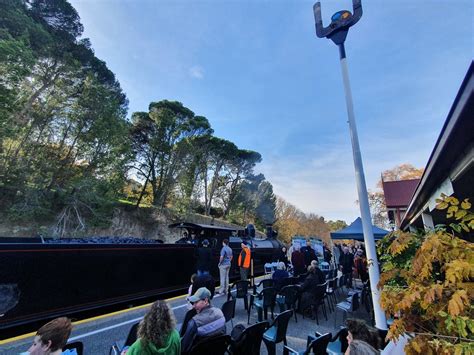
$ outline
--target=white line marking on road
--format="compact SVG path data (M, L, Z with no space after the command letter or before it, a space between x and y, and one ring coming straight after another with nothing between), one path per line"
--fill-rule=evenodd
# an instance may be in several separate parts
M116 328L123 326L128 324L135 323L141 320L144 317L140 317L129 320L116 324L93 331L75 336L68 339L68 342L72 342L80 339L107 331ZM182 308L187 306L187 304L183 304L183 305L172 307L172 310L174 310Z
M93 331L75 336L68 339L68 342L72 342L80 339L107 331L116 328L133 323L140 321L144 317L140 317L133 319L129 320L116 324ZM187 303L174 307L171 308L173 311L187 306ZM214 298L218 298L227 295L220 295L216 294ZM233 293L236 290L232 290Z

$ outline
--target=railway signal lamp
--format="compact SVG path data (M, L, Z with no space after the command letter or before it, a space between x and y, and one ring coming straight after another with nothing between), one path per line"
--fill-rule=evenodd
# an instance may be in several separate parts
M374 310L374 316L377 328L383 330L387 330L387 325L385 315L380 305L380 294L377 286L380 277L373 233L366 185L359 143L353 105L352 94L349 79L346 55L344 45L349 29L359 21L362 15L362 7L361 0L352 0L353 9L353 13L347 10L338 11L331 18L331 23L326 27L323 26L321 11L321 3L317 2L313 7L315 21L316 33L319 38L327 38L332 40L339 48L340 58L345 94L354 163L359 202L361 216L363 228L367 257L369 261L369 270L370 284Z

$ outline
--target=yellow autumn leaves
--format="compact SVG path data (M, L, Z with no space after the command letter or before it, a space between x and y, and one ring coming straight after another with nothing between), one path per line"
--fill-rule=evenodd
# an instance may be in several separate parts
M380 246L383 257L382 273L379 286L382 290L381 303L388 315L399 315L390 328L388 335L392 340L407 332L414 332L415 336L404 350L409 354L469 353L469 349L474 349L474 305L474 248L473 244L461 238L464 233L474 233L474 214L470 210L472 206L468 199L461 200L443 195L438 201L437 209L447 210L447 217L455 221L448 225L423 234L396 232L389 241L385 240Z

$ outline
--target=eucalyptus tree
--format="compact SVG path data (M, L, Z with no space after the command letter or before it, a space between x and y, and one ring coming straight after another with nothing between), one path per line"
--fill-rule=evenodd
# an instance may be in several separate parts
M256 164L262 161L260 153L250 150L238 149L231 158L226 166L226 171L222 179L222 184L218 192L219 201L223 208L224 216L228 215L229 210L233 208L236 202L237 193L240 185L245 178L253 174L253 170Z
M188 146L188 153L183 160L183 168L180 173L178 179L178 183L176 187L174 205L180 210L186 214L190 213L192 209L197 207L200 203L201 198L205 192L201 182L207 172L207 161L210 154L209 143L212 137L210 134L190 137L186 142Z
M126 163L129 157L126 114L128 102L116 78L103 61L96 57L87 39L79 39L84 29L76 10L65 0L48 1L40 0L11 0L0 2L0 105L0 194L8 195L15 208L27 206L45 205L54 212L55 205L62 207L70 196L76 196L80 190L114 199L124 180Z
M273 186L269 181L265 180L265 176L262 174L254 175L252 174L247 176L245 180L240 185L238 189L233 208L229 212L235 221L241 224L245 224L251 221L255 223L258 227L263 228L266 223L272 223L275 221L276 201L276 197L273 192Z
M135 155L135 163L134 168L138 176L144 180L143 189L138 201L137 207L149 182L152 186L153 194L153 205L160 207L164 207L180 173L183 168L182 164L188 152L190 138L212 134L212 130L208 121L205 117L195 115L190 109L185 107L181 102L163 100L159 102L152 102L149 106L149 112L135 112L132 116L132 126L130 132L132 144Z
M237 155L238 149L234 143L224 139L212 136L207 142L205 146L207 150L205 155L205 159L203 162L202 176L204 195L205 214L210 216L210 212L215 195L219 188L225 185L225 180L222 174L225 169Z

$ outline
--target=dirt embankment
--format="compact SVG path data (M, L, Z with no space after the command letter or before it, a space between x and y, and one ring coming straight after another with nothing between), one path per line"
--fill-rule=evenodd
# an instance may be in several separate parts
M105 228L91 227L86 227L84 230L72 231L67 232L64 237L68 238L93 236L104 237L136 237L148 239L160 239L166 242L174 242L181 237L180 230L176 228L172 229L168 228L169 224L183 221L202 224L213 224L217 226L240 227L230 223L199 214L191 214L184 218L181 218L168 211L163 211L159 212L152 208L128 209L130 208L117 208L109 226ZM4 221L0 221L0 237L33 237L39 234L46 236L54 236L55 223L42 223L20 224L11 223Z

